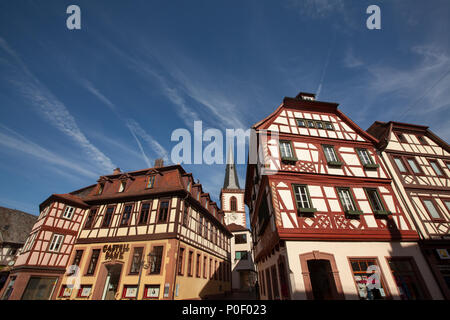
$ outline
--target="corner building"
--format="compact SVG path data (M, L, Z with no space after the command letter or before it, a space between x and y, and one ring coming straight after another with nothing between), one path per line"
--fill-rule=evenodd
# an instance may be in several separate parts
M339 110L336 103L316 101L314 94L301 93L294 98L285 97L281 105L270 115L253 126L257 138L250 141L250 150L260 150L265 163L249 164L247 169L245 199L249 209L255 247L255 255L262 299L442 299L442 295L417 243L419 237L410 220L403 210L393 190L392 181L376 150L378 140L360 128ZM379 271L380 287L371 289L366 286L372 277L369 267Z
M413 221L420 236L420 246L446 299L450 301L450 149L447 143L441 139L425 126L395 122L382 122L376 121L367 131L379 139L379 149L383 159L393 179L396 190L406 211Z
M9 299L75 299L114 300L125 299L206 299L222 295L231 290L230 261L230 239L232 235L225 226L223 213L191 175L178 165L164 167L160 161L154 168L124 173L117 168L113 174L100 177L97 184L63 195L53 195L41 205L42 212L28 240L9 281Z

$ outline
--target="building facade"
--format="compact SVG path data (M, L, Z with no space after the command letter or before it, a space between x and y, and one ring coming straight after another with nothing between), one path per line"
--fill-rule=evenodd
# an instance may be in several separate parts
M232 235L225 226L223 213L203 190L201 184L195 183L191 173L186 173L180 165L164 166L159 162L154 168L124 173L118 169L111 175L102 176L95 185L64 195L53 195L41 204L41 214L9 279L8 299L106 299L205 299L231 291L230 260L230 239Z
M425 126L416 125L394 122L375 122L367 131L379 139L379 150L389 172L393 178L395 189L401 204L412 219L420 236L419 243L425 256L446 299L450 299L450 149L447 143L438 137Z
M15 261L29 234L31 229L36 221L37 217L31 214L17 210L3 207L0 207L0 290L2 289L8 277L10 271L15 262Z
M443 299L442 295L429 267L417 244L419 237L410 218L405 214L392 187L392 181L376 150L378 140L360 128L338 109L338 104L316 101L314 94L301 93L294 98L285 97L281 105L270 115L253 126L257 134L250 140L250 150L257 150L262 156L262 160L255 165L250 163L247 168L245 200L249 208L261 297L268 299Z
M236 171L232 149L230 148L228 153L228 157L223 188L221 190L221 206L224 212L224 218L228 228L233 235L231 242L231 259L232 281L232 287L233 291L250 291L254 289L256 278L256 274L253 256L253 250L251 233L247 226L244 197L245 190L240 188L238 176Z

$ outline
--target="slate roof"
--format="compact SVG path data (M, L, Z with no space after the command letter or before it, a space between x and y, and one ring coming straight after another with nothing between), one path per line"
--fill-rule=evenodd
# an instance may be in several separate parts
M19 244L24 243L37 219L37 216L17 210L4 207L0 207L0 243L4 242L11 243L17 243Z

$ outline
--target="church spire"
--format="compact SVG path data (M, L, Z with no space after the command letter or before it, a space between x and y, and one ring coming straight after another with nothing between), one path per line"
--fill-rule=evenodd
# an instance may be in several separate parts
M234 158L233 151L231 147L229 147L228 150L228 155L227 160L225 177L224 182L223 189L240 189L238 178L236 171L236 169L234 163Z

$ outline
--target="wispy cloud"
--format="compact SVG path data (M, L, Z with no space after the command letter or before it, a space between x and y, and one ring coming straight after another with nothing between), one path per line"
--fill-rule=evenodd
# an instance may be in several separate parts
M80 165L79 162L69 160L35 143L9 128L0 124L0 145L3 147L20 152L41 160L49 164L59 166L70 170L84 176L92 178L98 176L97 173L87 169Z
M312 17L326 17L338 11L342 11L344 8L344 2L341 0L289 0L288 2L291 7L297 8L301 12L306 14Z
M127 125L131 132L132 131L137 140L136 136L138 136L146 142L155 153L161 157L166 161L168 161L168 153L166 149L155 139L142 128L136 121L132 119L127 119Z
M89 141L78 126L74 118L70 113L65 105L52 94L31 72L16 53L12 50L4 39L0 38L0 48L7 52L14 61L10 66L15 70L16 77L11 79L6 79L17 88L23 97L27 99L47 121L60 131L72 139L89 157L93 161L104 170L111 170L115 167L111 160Z

